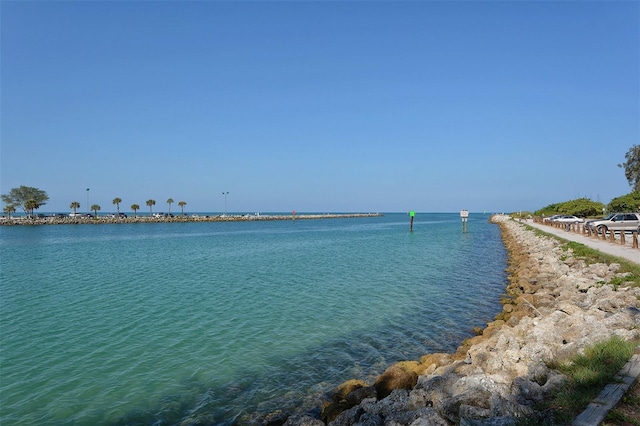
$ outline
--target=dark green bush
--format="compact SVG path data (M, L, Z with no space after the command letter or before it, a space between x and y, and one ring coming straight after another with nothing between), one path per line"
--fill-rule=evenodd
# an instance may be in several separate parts
M640 191L636 191L629 194L622 196L614 198L607 206L608 212L635 212L640 211Z
M540 216L544 215L547 216L558 214L574 215L580 217L589 217L602 215L604 207L605 207L603 203L590 200L586 198L580 198L578 199L572 200L560 203L551 204L535 212L535 215Z

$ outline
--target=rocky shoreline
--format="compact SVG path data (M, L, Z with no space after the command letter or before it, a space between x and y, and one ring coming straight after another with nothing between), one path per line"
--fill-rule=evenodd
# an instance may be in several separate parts
M111 217L107 216L89 217L52 216L31 218L25 217L4 217L0 218L0 226L28 225L26 226L42 225L85 224L114 224L137 223L161 223L184 222L223 222L256 221L293 220L326 219L376 217L384 216L380 213L339 213L335 214L306 214L284 215L206 215L193 215L185 216L181 215L158 217L146 216L122 217Z
M454 354L439 353L425 355L418 361L406 361L392 365L371 385L355 379L347 381L330 392L322 408L321 419L305 414L270 413L259 420L253 419L251 424L298 426L405 425L501 425L514 424L515 419L525 417L534 423L548 421L547 414L534 411L535 404L545 399L564 382L564 376L546 366L551 360L561 361L581 352L585 348L615 336L628 340L640 338L640 288L624 285L624 274L618 274L619 264L588 264L562 249L556 240L539 236L506 216L497 215L491 219L501 227L504 243L509 253L509 282L503 302L503 312L478 335L465 340ZM614 278L623 284L614 286L606 284Z

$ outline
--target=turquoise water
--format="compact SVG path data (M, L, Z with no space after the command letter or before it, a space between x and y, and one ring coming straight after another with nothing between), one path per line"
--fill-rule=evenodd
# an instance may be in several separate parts
M506 284L506 255L497 226L488 223L488 215L470 215L469 232L463 235L458 214L416 214L413 233L408 232L407 214L390 214L376 218L255 222L64 225L0 227L0 424L66 425L71 424L176 424L186 419L203 424L246 423L253 413L281 408L314 411L322 394L346 379L359 378L371 381L391 363L405 359L416 359L429 352L454 350L475 326L482 326L500 311L499 298Z

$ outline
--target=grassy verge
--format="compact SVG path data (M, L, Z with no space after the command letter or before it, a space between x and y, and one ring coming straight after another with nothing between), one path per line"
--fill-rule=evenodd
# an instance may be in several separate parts
M583 355L579 355L564 364L551 364L550 366L565 375L567 379L564 385L549 398L536 407L539 413L545 413L544 420L538 419L533 423L525 420L523 424L543 423L544 424L570 424L603 389L605 385L615 382L614 377L624 365L632 356L637 342L627 342L615 336L609 340L595 345L586 349Z

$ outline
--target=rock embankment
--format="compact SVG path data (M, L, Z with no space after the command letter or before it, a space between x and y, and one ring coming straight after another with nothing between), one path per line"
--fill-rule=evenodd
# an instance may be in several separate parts
M358 218L365 217L379 217L384 215L380 213L338 213L334 214L312 214L278 215L271 214L265 215L189 215L161 216L163 217L145 216L113 217L107 216L87 217L51 216L30 218L22 216L20 217L0 217L0 225L10 226L15 225L49 225L78 224L114 224L137 223L161 223L184 222L228 222L251 221L297 220L320 219Z
M322 420L301 414L293 415L277 423L290 426L299 425L446 425L450 424L483 425L513 424L514 419L525 416L531 421L544 420L544 414L535 411L535 406L563 383L564 377L547 366L550 361L563 361L588 347L616 335L626 340L640 338L640 288L622 285L607 285L613 278L624 283L624 275L618 273L618 264L599 264L587 265L561 249L558 242L549 238L541 237L505 216L495 216L492 220L501 226L504 241L510 256L509 283L503 303L503 312L477 336L466 340L454 354L431 354L423 356L420 361L408 361L392 365L372 384L354 380L346 382L332 392L322 410Z

